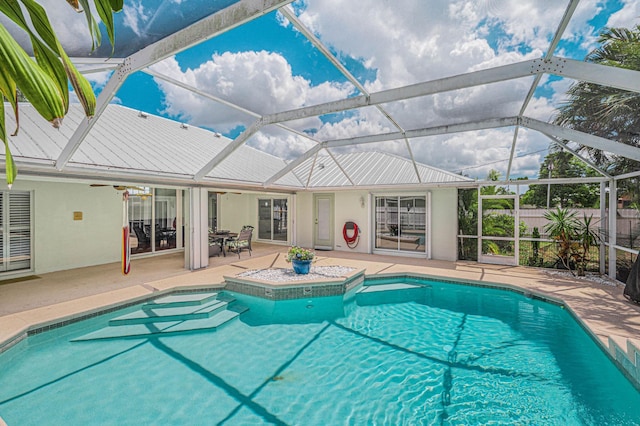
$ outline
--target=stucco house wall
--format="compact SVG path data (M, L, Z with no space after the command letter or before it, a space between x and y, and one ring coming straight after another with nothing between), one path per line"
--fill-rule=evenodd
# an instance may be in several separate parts
M371 245L371 220L370 197L367 191L350 191L348 192L339 192L335 193L335 230L334 234L335 244L335 250L342 251L349 251L361 253L369 253ZM356 247L352 249L348 247L343 237L343 227L347 221L356 222L360 231L360 239Z
M122 193L110 186L100 187L91 187L87 184L37 181L18 179L11 190L33 191L33 229L34 249L32 255L33 267L36 274L115 262L119 261L122 223ZM82 212L82 220L74 220L74 212Z
M254 194L241 194L228 193L218 196L220 216L218 218L218 229L228 230L232 232L239 232L244 225L249 225L257 227L257 215L256 198ZM254 230L254 239L257 236Z
M458 215L457 210L457 190L453 188L440 189L431 190L431 207L432 259L439 260L455 261L457 258L457 219Z
M294 221L295 227L295 237L294 244L304 247L311 248L313 244L314 223L313 221L314 217L313 194L308 192L301 192L296 194L296 213Z
M120 261L120 243L122 220L122 191L117 191L112 186L92 187L86 183L55 182L21 179L14 184L14 190L33 191L34 229L33 269L37 274ZM372 245L373 197L368 191L341 191L332 193L334 200L334 220L333 233L335 250L367 253L372 251ZM456 217L457 198L455 189L433 189L431 193L431 213L432 259L456 260L456 236L457 223L450 218ZM257 228L257 199L269 195L256 193L242 194L227 193L220 195L220 227L236 232L244 225L252 225ZM314 229L314 193L300 192L294 196L283 194L276 195L290 198L289 243L313 248ZM347 247L342 235L343 226L346 221L356 221L361 231L361 238L357 247L353 249ZM82 212L82 220L74 220L74 212Z
M333 193L334 199L334 249L338 251L352 251L362 253L371 253L373 248L373 208L374 196L366 191L342 191ZM453 188L440 188L427 191L431 193L431 217L432 259L455 261L457 256L456 238L457 232L457 221L451 219L457 217L457 191ZM315 226L314 221L314 194L307 192L297 193L297 207L296 224L297 244L306 247L313 247ZM349 248L343 238L343 227L346 221L355 221L361 230L360 241L354 249ZM396 196L399 192L389 193Z

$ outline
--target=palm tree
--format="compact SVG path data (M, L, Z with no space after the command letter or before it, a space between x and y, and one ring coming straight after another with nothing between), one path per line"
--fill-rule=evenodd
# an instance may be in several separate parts
M69 82L88 116L93 116L96 104L96 98L90 83L78 72L61 45L52 27L45 10L36 0L1 0L0 5L0 12L28 34L34 51L35 61L31 58L4 26L0 24L0 92L11 103L19 128L18 113L18 91L25 96L42 117L51 122L54 127L59 127L69 108ZM123 8L123 0L93 0L93 5L105 27L112 46L115 38L113 14ZM66 0L77 11L85 13L94 48L101 43L100 29L92 14L89 0ZM18 174L9 149L4 118L4 102L0 102L0 139L5 143L6 180L10 186ZM24 13L23 9L28 13L28 20ZM16 127L14 135L19 131Z
M640 146L640 94L590 83L580 82L571 87L568 92L570 99L559 109L559 113L554 120L555 124L560 125L634 146ZM640 70L640 24L632 28L607 28L599 37L600 46L591 52L585 60L589 62L635 70ZM619 174L640 169L640 162L622 157L612 156L594 148L582 147L596 163L610 169L612 173Z

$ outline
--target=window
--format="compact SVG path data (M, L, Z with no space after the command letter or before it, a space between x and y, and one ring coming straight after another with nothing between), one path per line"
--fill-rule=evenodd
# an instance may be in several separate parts
M426 252L426 241L427 205L425 196L381 196L375 198L375 248L379 249L412 252Z
M32 216L31 203L31 192L10 191L12 192L0 192L0 261L1 259L0 271L11 271L27 269L31 269L31 240L32 236L31 229L31 220Z
M287 199L263 199L258 199L258 214L259 218L258 227L258 239L280 241L288 241L288 203Z

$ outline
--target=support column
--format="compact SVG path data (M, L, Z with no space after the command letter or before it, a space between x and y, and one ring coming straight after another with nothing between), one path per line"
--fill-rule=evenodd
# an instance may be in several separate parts
M604 181L600 183L600 191L599 195L600 199L599 203L600 205L600 214L599 235L602 239L602 242L599 246L599 270L600 274L604 275L606 270L606 247L604 243L605 235L604 231L606 228L606 223L605 221L607 209L606 208L606 184Z
M189 191L189 217L187 243L189 253L188 258L190 270L195 270L207 267L209 262L208 251L208 234L207 221L208 217L207 190L202 188L191 188Z
M427 191L426 197L426 201L425 236L425 240L427 255L427 259L432 260L432 237L433 233L432 222L432 191ZM458 229L456 229L456 233L458 233ZM371 230L371 227L367 228Z
M608 232L609 240L609 254L608 267L609 271L608 275L613 279L616 279L616 251L615 246L617 243L616 239L617 217L617 183L614 178L609 181L609 228Z
M290 231L289 236L289 245L297 245L297 200L297 195L295 192L290 199L290 204L288 207L289 212L288 217L290 220L287 226Z

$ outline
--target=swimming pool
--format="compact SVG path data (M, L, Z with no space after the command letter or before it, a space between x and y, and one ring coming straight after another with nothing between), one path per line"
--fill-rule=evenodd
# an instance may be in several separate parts
M72 341L102 328L115 318L136 314L138 306L29 337L0 356L0 416L10 425L49 424L218 424L241 425L268 424L307 425L365 424L507 424L612 425L637 424L640 419L640 394L562 307L501 290L408 279L401 283L378 279L347 297L330 297L273 302L239 294L225 294L250 309L216 332L180 333L165 336Z

